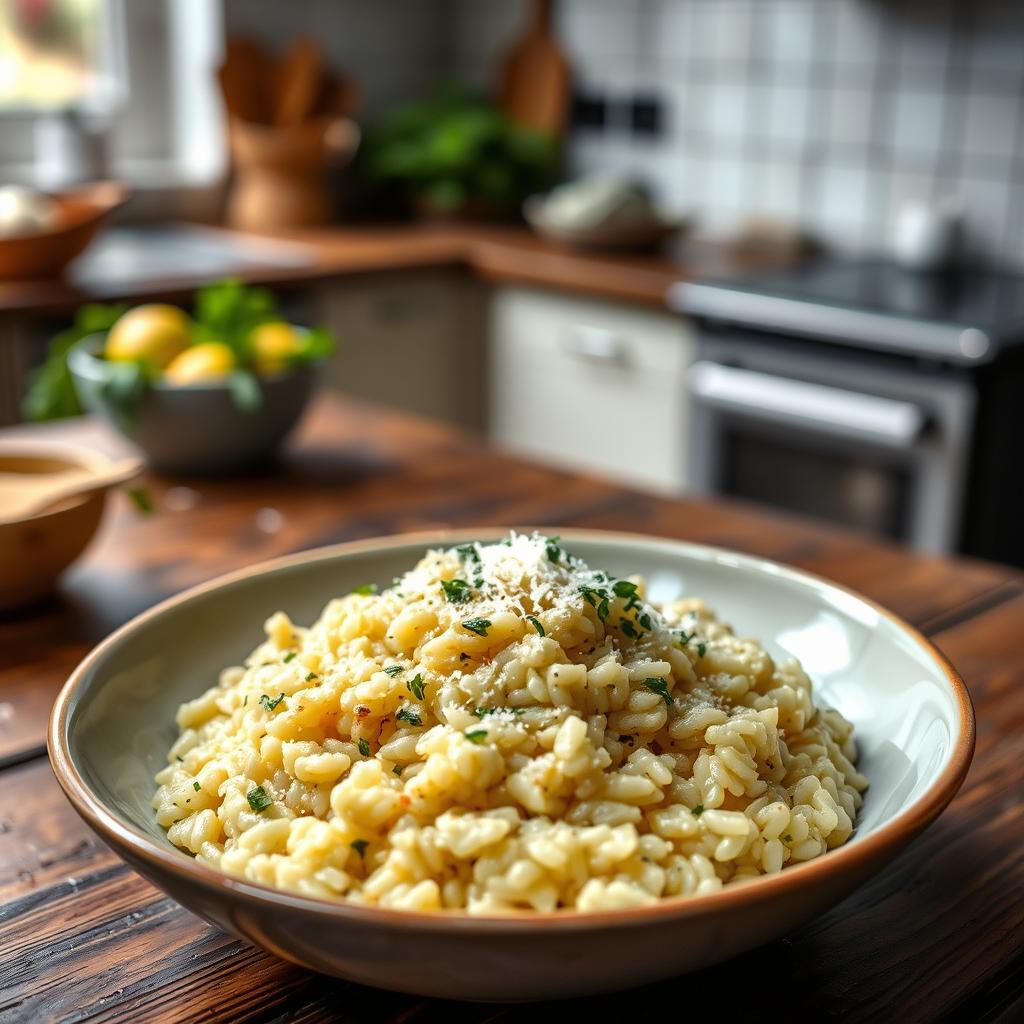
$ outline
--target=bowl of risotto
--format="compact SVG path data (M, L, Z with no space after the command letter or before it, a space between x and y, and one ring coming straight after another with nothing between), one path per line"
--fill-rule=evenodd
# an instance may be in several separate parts
M288 557L194 588L141 614L98 646L73 673L54 707L48 744L56 775L81 817L139 871L193 912L256 944L309 968L373 986L451 999L517 1000L576 995L629 987L699 969L781 936L831 906L883 866L947 806L966 774L975 742L971 701L951 665L916 631L866 599L807 574L745 555L661 539L577 531L558 536L490 530L364 541Z

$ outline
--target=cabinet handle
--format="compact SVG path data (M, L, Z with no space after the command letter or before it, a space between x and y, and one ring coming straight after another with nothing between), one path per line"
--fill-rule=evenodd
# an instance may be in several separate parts
M576 325L571 327L563 343L563 350L570 356L593 363L609 365L625 365L628 361L628 349L622 336L609 329L585 325Z

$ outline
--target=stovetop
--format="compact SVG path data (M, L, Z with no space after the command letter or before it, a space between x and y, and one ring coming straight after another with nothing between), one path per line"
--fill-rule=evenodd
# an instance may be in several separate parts
M783 271L769 271L738 279L679 283L670 293L670 304L680 312L757 329L790 333L915 354L925 354L963 363L989 362L1001 349L1024 341L1024 277L1008 272L983 270L931 273L905 270L885 261L825 261Z

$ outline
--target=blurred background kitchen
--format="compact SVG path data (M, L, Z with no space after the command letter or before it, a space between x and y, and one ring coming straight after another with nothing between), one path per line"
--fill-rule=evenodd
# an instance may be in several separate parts
M456 424L523 455L662 491L719 494L790 510L927 550L973 554L1024 565L1020 520L1024 339L1024 4L1009 0L319 0L5 0L0 8L0 406L0 425L97 409L142 445L153 466L179 474L237 468L174 458L192 442L165 429L148 442L124 416L124 394L224 381L249 423L297 414L305 393L277 398L275 388L304 359L326 362L320 386ZM222 299L266 322L323 326L322 334L273 335L285 354L260 362L245 340L171 373L169 358L133 378L87 383L115 353L97 347L68 377L63 351L137 303L191 304L197 288L227 278L270 288L273 295L216 292L188 344L217 342L213 306ZM84 303L120 304L109 321L81 316Z

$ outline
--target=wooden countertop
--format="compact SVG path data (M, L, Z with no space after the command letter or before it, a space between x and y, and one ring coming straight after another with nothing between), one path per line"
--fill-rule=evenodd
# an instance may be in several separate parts
M281 286L302 284L353 274L433 267L462 267L484 279L570 291L663 308L667 288L679 279L729 275L786 262L785 256L742 257L714 244L692 243L667 248L655 255L609 254L571 249L543 240L526 228L496 225L438 225L404 224L388 226L342 226L276 233L266 239L296 243L307 248L308 262L302 266L239 265L237 274L250 282ZM0 315L70 312L87 301L184 299L197 287L208 282L208 275L191 275L185 267L179 275L139 281L125 281L114 277L83 288L64 280L0 282ZM227 238L258 242L261 236L245 235L225 229L213 229Z
M603 1019L676 1015L681 1000L691 1012L717 1015L724 997L733 1015L756 1021L768 1014L845 1020L1019 1020L1024 1012L1024 800L1024 668L1019 639L1024 620L1024 577L994 565L924 556L790 517L729 503L664 499L508 457L445 427L371 407L322 397L275 471L229 480L152 479L157 514L141 518L117 495L97 542L51 601L0 621L0 1018L6 1021L272 1021L385 1020L528 1021L547 1011ZM78 820L54 780L43 752L46 716L56 690L89 647L126 618L179 589L256 561L313 546L409 529L474 524L573 526L629 530L718 544L792 563L856 588L908 619L940 646L959 668L972 692L979 718L977 753L964 789L936 824L884 872L829 913L785 938L727 964L642 991L552 1007L459 1006L376 992L304 971L244 944L193 917L131 871ZM116 447L113 437L91 420L4 431Z

